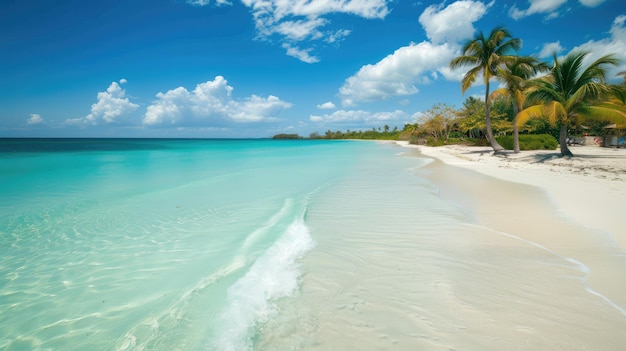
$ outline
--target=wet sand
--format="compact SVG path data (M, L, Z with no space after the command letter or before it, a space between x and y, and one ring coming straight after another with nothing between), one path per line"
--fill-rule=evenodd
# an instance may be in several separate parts
M450 165L437 160L402 173L383 164L371 167L337 187L332 196L321 199L311 208L308 220L318 246L303 259L304 276L301 293L295 301L283 301L279 321L268 323L258 345L274 345L277 349L331 350L621 350L626 343L626 285L622 278L626 269L626 254L614 239L614 233L597 229L572 217L558 205L553 195L540 187L486 175L470 169ZM400 149L407 157L425 157L413 149Z

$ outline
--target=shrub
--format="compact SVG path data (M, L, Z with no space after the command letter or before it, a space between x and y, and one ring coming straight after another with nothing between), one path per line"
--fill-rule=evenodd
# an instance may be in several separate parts
M540 134L536 135L519 135L520 150L555 150L558 146L558 141L552 135L546 134ZM513 136L508 135L506 136L497 137L496 139L498 143L508 150L513 150Z
M426 141L426 145L429 146L442 146L446 144L444 139L429 137L428 137Z

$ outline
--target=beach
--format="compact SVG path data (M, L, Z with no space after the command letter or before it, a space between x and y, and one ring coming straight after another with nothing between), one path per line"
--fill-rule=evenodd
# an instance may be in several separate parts
M622 250L626 250L626 225L623 218L626 201L626 149L606 148L592 146L584 147L570 147L576 157L561 157L558 150L521 151L518 155L510 151L494 156L491 147L471 147L456 145L441 147L431 147L411 145L405 142L399 142L401 146L417 148L423 155L436 158L449 165L465 168L493 177L508 181L530 185L542 188L558 208L575 221L587 227L611 234Z
M315 203L306 217L318 246L302 259L302 285L297 299L280 303L278 316L264 326L259 336L259 349L344 350L621 350L626 343L626 285L622 279L626 266L618 204L624 200L624 185L619 173L609 177L602 162L617 163L616 167L623 167L622 150L593 149L587 154L608 153L574 160L560 159L534 164L531 160L556 152L525 152L505 158L493 157L489 149L454 146L432 148L401 144L397 155L407 164L391 166L390 160L378 159L330 191L331 195ZM570 175L566 167L576 167L582 162L588 171ZM411 158L422 162L410 168Z
M412 146L401 142L404 147L416 147L422 155L435 158L446 166L436 162L430 165L427 177L439 187L441 197L448 199L471 211L477 222L521 242L525 246L533 246L578 266L584 275L580 282L583 288L578 290L583 294L592 295L616 310L614 323L623 325L626 318L626 284L622 278L626 267L626 222L624 218L626 199L626 150L596 147L572 147L575 157L560 157L558 151L523 151L517 155L511 152L495 155L490 147L471 147L454 145L441 147ZM621 336L601 333L590 345L604 345L601 349L614 349L608 344L604 344L602 339ZM599 312L591 308L582 320L572 319L570 323L586 324ZM447 166L459 167L470 172L451 176ZM558 335L562 326L557 323L552 331L553 335ZM521 188L511 188L507 182L523 184ZM555 299L552 308L563 308ZM471 172L476 172L491 178L487 180ZM563 289L564 294L574 294L573 290ZM545 196L548 201L538 201L537 197ZM588 334L586 341L592 340L593 336ZM544 344L537 344L542 349L547 349ZM546 272L534 272L540 276ZM550 281L556 277L546 277ZM573 348L584 348L579 345Z

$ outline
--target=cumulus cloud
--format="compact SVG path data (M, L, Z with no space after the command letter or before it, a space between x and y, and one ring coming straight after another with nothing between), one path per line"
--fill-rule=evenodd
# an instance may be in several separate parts
M334 103L330 102L325 102L325 103L317 105L317 108L320 109L324 110L335 109L336 107L336 105Z
M545 43L542 48L538 55L539 58L543 58L552 57L552 55L556 53L557 54L563 51L565 49L561 46L560 41L556 41L556 42L549 43Z
M436 44L446 42L457 42L472 37L475 31L473 23L482 17L494 3L485 4L479 1L463 0L452 3L443 9L444 3L427 7L419 17L419 21L425 30L430 41Z
M381 123L390 123L394 122L401 123L408 121L410 117L408 114L400 110L389 112L374 112L359 110L339 110L330 114L320 115L310 115L310 121L317 123L351 123L356 122L374 125L378 125Z
M509 15L516 20L535 14L548 13L550 18L557 17L555 12L559 7L567 2L567 0L529 0L530 5L528 9L524 10L519 10L516 6L512 6L509 11Z
M95 125L102 121L106 123L112 123L118 121L122 117L130 113L139 107L139 105L131 102L125 95L125 90L121 88L120 84L128 83L126 79L122 79L118 82L112 82L106 91L97 93L97 102L91 105L91 112L86 117L66 120L66 123L71 124L82 124L86 123Z
M252 13L259 38L271 40L278 38L289 55L307 63L312 63L320 61L312 52L312 48L294 44L306 41L321 41L327 43L336 43L349 34L350 30L343 28L331 28L331 21L327 18L336 14L347 14L369 19L383 19L389 12L387 4L393 0L294 0L290 1L280 0L241 0L243 4L249 8ZM200 6L209 5L212 0L188 0L187 2L193 5ZM215 0L218 5L230 3L225 0Z
M45 123L43 119L40 114L30 114L30 116L27 121L27 125L35 125Z
M164 93L160 92L156 95L157 99L148 107L143 119L143 125L161 125L166 124L179 126L215 124L230 122L255 122L275 120L278 113L292 106L291 104L271 95L266 98L254 95L239 101L232 99L233 87L221 76L217 76L214 80L198 84L191 92L182 86Z
M418 93L417 84L427 84L441 76L449 80L461 80L462 72L450 70L448 66L451 59L459 54L460 46L460 41L470 38L474 35L475 29L473 23L485 15L494 2L486 3L469 0L459 0L445 7L441 5L432 5L427 7L419 17L419 21L424 28L430 41L424 41L418 44L412 43L408 46L402 47L375 64L365 65L354 75L346 79L339 91L343 106L353 106L360 102L367 102L384 100L394 96L406 96Z
M418 93L417 83L426 84L437 76L437 72L447 68L449 62L455 54L455 48L447 44L437 45L427 42L422 42L397 49L394 53L387 56L376 64L363 66L356 74L346 80L338 92L344 106L352 106L359 102L384 100L392 96L404 96Z

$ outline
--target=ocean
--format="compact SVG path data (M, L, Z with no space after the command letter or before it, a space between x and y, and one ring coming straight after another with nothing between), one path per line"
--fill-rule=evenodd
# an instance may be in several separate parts
M602 315L585 323L621 330L625 323L607 323L606 314L623 321L617 309L585 291L586 266L478 223L472 208L444 199L429 177L431 159L391 144L355 141L297 140L60 139L0 139L0 350L373 350L524 349L532 344L523 339L532 333L538 342L550 342L559 347L583 345L570 338L583 328L573 321L552 333L541 329L554 323L553 316L588 318L588 308ZM563 295L557 307L543 304Z

